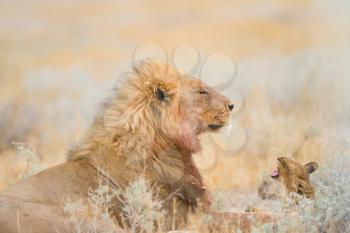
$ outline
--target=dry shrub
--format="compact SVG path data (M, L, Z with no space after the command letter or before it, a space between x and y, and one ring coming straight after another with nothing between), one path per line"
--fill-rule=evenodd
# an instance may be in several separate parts
M140 232L143 233L162 232L162 221L164 218L166 213L162 208L163 202L159 200L155 194L157 194L156 187L149 186L142 176L124 189L117 189L105 183L103 179L99 179L99 187L95 190L89 190L89 198L87 204L80 200L73 202L68 201L64 206L64 210L68 215L68 224L72 224L74 227L76 232L92 232L115 233L125 232L118 225L115 219L111 218L110 208L114 203L115 198L122 202L122 208L121 213L125 230L132 233Z

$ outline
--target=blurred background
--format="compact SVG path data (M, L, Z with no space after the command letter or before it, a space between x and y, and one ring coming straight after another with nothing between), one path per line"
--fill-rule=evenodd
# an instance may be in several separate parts
M236 64L234 82L222 91L230 97L237 107L229 129L216 135L203 136L204 151L196 159L208 185L215 190L235 189L247 191L255 190L262 177L266 176L275 166L277 156L293 156L303 163L312 160L319 161L324 152L350 143L349 131L350 111L350 45L350 3L346 0L269 0L205 1L80 1L54 0L42 1L32 0L20 1L14 0L8 1L0 0L0 190L12 185L24 177L64 161L68 148L83 135L98 108L98 104L111 93L116 81L122 72L129 70L134 60L135 49L148 43L162 49L169 58L172 51L182 45L197 49L200 54L200 63L205 63L205 58L214 54L224 54L233 58ZM180 55L175 62L186 63Z

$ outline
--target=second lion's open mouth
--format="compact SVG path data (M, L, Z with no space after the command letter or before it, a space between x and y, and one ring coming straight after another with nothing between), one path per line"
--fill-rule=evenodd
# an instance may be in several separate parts
M223 125L209 124L208 127L213 130L216 130L222 127L223 127Z
M271 175L271 178L276 179L278 179L279 175L279 174L278 170L274 170Z

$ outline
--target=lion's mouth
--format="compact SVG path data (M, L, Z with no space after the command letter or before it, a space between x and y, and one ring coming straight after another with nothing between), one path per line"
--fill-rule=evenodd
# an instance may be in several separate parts
M274 170L271 174L271 178L276 179L278 179L279 175L279 174L278 170Z
M222 126L223 128L223 125L211 124L209 124L208 127L213 130L216 130L221 128Z

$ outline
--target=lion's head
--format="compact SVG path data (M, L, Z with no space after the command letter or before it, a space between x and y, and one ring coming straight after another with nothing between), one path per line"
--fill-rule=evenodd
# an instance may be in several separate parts
M109 132L115 132L118 138L120 132L133 132L147 136L150 142L157 139L157 145L167 144L170 139L188 151L193 152L199 150L200 146L197 137L200 134L207 131L215 131L227 124L230 118L230 113L234 107L226 96L221 95L200 80L190 76L181 74L169 65L163 63L151 61L143 61L134 66L132 72L128 74L110 105L107 109L104 115L104 121L105 127L109 128Z
M315 162L310 162L304 165L301 164L295 160L291 158L285 157L278 157L277 167L278 169L271 174L271 178L278 179L285 187L287 193L297 193L313 200L315 192L314 188L309 179L309 175L318 169L318 164Z

